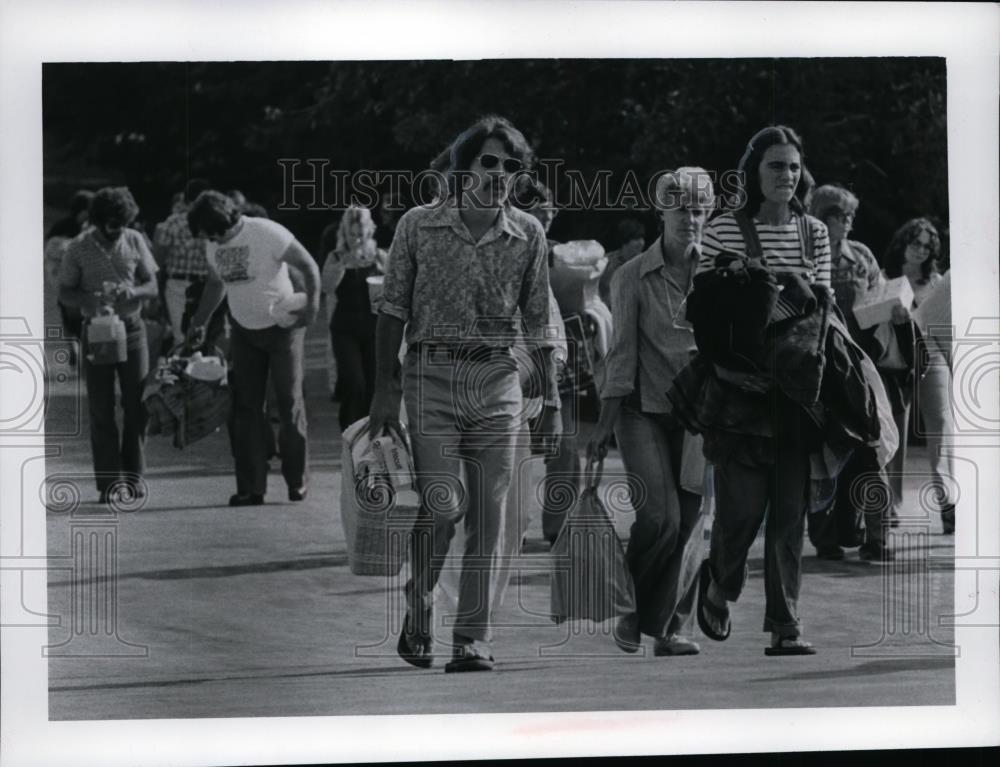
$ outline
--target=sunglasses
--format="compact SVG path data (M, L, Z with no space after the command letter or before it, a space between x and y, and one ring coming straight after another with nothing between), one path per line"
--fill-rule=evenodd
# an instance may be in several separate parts
M490 153L484 153L478 157L478 161L484 169L489 170L495 169L501 162L501 158L494 154ZM523 164L519 159L509 157L502 160L502 166L504 171L509 174L515 173L523 168Z

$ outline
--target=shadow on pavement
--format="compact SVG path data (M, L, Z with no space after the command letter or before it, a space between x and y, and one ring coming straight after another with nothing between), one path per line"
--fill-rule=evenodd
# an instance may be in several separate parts
M904 672L954 668L954 657L927 657L921 658L882 659L861 663L848 669L804 672L777 676L749 679L748 682L765 683L772 683L795 680L803 681L808 680L835 679L857 676L868 676Z

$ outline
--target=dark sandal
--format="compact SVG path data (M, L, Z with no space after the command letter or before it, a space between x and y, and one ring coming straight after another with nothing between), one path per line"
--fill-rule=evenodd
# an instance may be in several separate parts
M699 576L697 610L697 616L698 624L705 636L716 641L725 641L730 636L732 627L728 608L720 608L716 606L708 599L707 594L711 579L710 562L706 558L702 563ZM705 616L705 612L720 622L724 622L726 632L720 633L714 630Z
M407 613L397 646L397 653L404 661L418 668L426 669L431 667L433 662L431 638L412 631L411 614Z
M786 637L780 639L777 644L765 648L765 656L791 656L816 655L816 650L812 644L804 641L798 637Z

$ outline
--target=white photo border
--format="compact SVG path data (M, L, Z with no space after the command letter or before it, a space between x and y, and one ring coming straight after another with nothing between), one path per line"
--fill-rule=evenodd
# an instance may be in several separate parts
M31 328L43 328L39 259L42 237L41 64L60 61L281 60L581 57L611 58L893 56L942 56L947 59L949 200L955 320L960 334L972 318L999 318L998 291L998 7L992 4L849 3L459 2L342 2L235 0L74 3L69 0L10 0L0 8L0 314L27 318ZM959 529L955 556L978 554L985 562L979 597L991 628L955 628L962 653L956 664L956 706L928 707L463 715L460 728L452 716L336 717L68 722L48 722L47 673L39 648L47 642L45 629L4 629L1 739L5 764L172 765L710 753L860 748L974 746L1000 743L1000 696L997 630L998 521L994 514L981 518L979 548L973 546L968 529ZM18 487L22 445L0 444L3 519L21 512L8 490ZM24 547L45 556L45 511L25 508ZM982 471L985 510L1000 508L1000 471ZM5 615L22 596L14 572L4 567L0 591ZM997 446L965 452L982 466L1000 466ZM28 604L46 604L45 585L36 578L23 596ZM957 614L976 608L976 594L955 593ZM9 539L1 553L11 556Z

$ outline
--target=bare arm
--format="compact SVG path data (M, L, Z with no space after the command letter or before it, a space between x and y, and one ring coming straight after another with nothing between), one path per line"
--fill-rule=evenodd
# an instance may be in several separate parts
M622 405L627 396L623 395L602 399L599 419L587 448L587 456L592 459L601 460L606 456L610 439Z
M299 315L299 319L293 327L305 327L312 323L318 313L320 293L320 274L316 262L308 252L297 240L293 240L280 259L299 272L304 279L307 299L305 307L295 313Z
M206 326L211 316L221 303L225 293L225 287L223 282L213 270L209 269L206 281L198 307L191 319L188 334L189 342L194 346L199 346L204 342Z
M399 413L402 390L401 373L398 356L403 337L405 322L386 313L380 313L377 320L375 345L376 366L375 390L370 411L369 433L373 438L381 434L386 427L399 429Z

